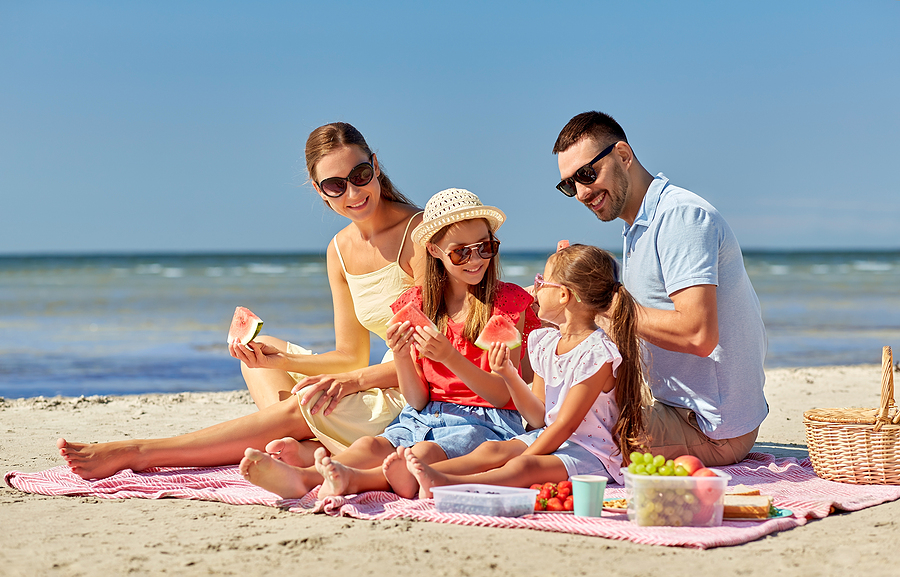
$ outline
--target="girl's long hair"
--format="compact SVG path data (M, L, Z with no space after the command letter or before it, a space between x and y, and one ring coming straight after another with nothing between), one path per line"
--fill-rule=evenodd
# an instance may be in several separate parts
M357 146L371 159L373 154L362 134L350 124L341 122L336 122L321 126L312 131L307 139L305 151L306 165L311 182L319 183L319 179L316 170L318 162L325 156L340 148L350 146ZM379 160L380 173L378 179L381 189L381 197L385 200L415 206L413 202L399 192L385 172L383 166Z
M486 325L492 314L500 273L499 256L495 255L488 263L485 274L480 283L469 286L469 309L462 337L473 343ZM445 333L449 318L444 297L446 287L449 282L449 275L442 260L434 257L426 250L426 261L422 292L423 296L423 312L437 325L440 332ZM437 243L456 223L446 226L433 235L430 242ZM482 218L488 227L489 235L492 242L496 238L491 230L488 222Z
M607 313L610 320L610 337L617 346L623 359L617 371L615 397L621 414L612 432L624 462L628 463L630 453L645 446L645 432L642 406L650 399L643 377L642 350L641 341L637 335L637 308L634 299L619 281L619 265L611 253L593 246L574 244L550 256L553 280L569 288L586 304L600 313Z

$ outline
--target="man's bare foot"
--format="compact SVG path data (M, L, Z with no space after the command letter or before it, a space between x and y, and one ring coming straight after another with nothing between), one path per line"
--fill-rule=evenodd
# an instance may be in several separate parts
M446 476L432 468L417 458L411 451L406 451L406 460L408 471L412 474L419 484L419 499L433 498L431 489L435 486L442 486L451 484Z
M397 448L396 452L389 454L385 459L382 465L382 471L393 491L398 495L404 498L411 499L417 496L419 489L419 485L417 480L407 468L406 455L411 450L402 446Z
M72 472L85 480L105 478L110 476L121 470L126 469L140 470L147 467L140 466L140 450L138 446L129 441L92 444L67 442L64 438L58 438L57 443L59 453L64 459Z
M320 448L315 451L315 468L323 478L322 486L319 490L318 497L320 499L327 496L339 496L351 493L353 479L358 470L344 465L336 461L332 460L325 448Z
M310 440L298 441L291 437L284 437L284 438L271 441L265 447L267 453L275 459L296 467L312 467L314 464L314 453L317 448L322 447L320 443Z
M244 457L240 462L239 469L243 477L252 483L278 495L283 498L301 498L320 482L318 474L286 464L256 449L247 448Z

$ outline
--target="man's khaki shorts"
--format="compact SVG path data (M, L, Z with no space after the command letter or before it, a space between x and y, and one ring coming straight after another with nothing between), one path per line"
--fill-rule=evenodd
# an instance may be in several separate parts
M736 463L745 458L752 448L758 435L758 428L742 436L729 439L712 439L702 432L697 422L695 413L691 409L677 408L657 401L644 408L645 425L649 437L650 453L663 455L668 459L673 459L686 454L697 456L706 466L722 466Z

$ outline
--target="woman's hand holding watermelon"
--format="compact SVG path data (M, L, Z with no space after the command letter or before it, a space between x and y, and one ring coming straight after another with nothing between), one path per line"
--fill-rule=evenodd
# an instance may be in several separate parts
M282 368L279 361L284 358L279 350L265 343L255 341L251 341L246 345L242 345L236 341L228 344L230 355L238 359L248 367L252 369L259 368Z

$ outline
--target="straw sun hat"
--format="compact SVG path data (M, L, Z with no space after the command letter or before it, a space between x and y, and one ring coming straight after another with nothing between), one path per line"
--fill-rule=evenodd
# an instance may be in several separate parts
M471 219L482 218L487 220L492 232L497 230L505 220L505 214L497 208L483 205L479 198L473 193L465 189L451 188L437 193L428 200L424 211L423 222L413 229L412 236L413 241L423 246L431 239L433 235L449 224Z

